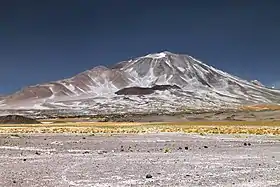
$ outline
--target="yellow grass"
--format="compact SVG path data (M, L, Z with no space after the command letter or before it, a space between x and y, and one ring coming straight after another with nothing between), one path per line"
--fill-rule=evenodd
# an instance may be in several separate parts
M221 134L267 134L280 135L280 121L219 121L215 122L203 121L193 121L189 122L182 122L154 123L129 123L107 122L68 122L64 123L42 124L0 124L0 133L92 133L90 134L99 133L140 133L163 132L174 132L195 133L204 134L208 133Z
M274 105L264 104L260 104L262 105L257 105L243 106L240 108L241 110L250 111L257 111L272 110L280 110L280 105Z

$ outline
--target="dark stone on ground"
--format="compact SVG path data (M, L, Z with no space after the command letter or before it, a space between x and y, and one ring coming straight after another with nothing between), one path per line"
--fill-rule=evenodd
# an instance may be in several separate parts
M146 177L147 178L152 178L152 175L151 174L147 174Z
M37 150L35 153L36 155L40 155L40 154Z

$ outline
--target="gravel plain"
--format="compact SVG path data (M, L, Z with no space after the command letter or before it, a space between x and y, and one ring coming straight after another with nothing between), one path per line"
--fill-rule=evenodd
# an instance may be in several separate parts
M87 187L94 186L98 187L133 186L209 186L218 186L225 187L229 186L280 187L280 137L274 136L239 135L206 135L171 133L155 133L150 134L87 135L83 134L21 134L17 135L5 134L0 134L0 187L7 187L14 186L33 187L71 187L80 186Z

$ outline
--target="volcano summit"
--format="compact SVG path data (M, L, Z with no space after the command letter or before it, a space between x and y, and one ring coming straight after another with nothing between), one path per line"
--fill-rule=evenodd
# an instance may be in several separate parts
M42 84L27 87L15 93L1 98L0 105L1 109L43 109L90 110L96 112L128 112L157 111L161 110L168 111L176 111L189 108L202 109L211 107L226 108L233 108L241 105L265 103L279 103L280 99L280 92L242 79L222 71L203 63L188 55L176 54L166 51L136 58L120 62L109 68L102 66L98 66L90 70L85 71L70 78Z

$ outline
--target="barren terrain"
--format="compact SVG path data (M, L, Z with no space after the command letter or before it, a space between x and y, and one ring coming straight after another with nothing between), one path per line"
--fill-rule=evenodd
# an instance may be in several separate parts
M0 135L0 186L6 187L11 186L51 186L59 186L63 187L76 186L198 186L256 186L263 187L280 185L280 136L222 135L205 135L174 133L153 133L151 134L125 135L106 135L74 134L70 135L54 134L22 134L18 135L4 134Z
M231 112L211 112L188 114L162 115L136 115L104 116L84 118L61 118L40 120L41 124L0 124L0 186L7 187L14 186L18 187L53 186L63 187L76 186L189 186L242 186L276 187L280 186L280 120L279 111L253 111ZM97 122L99 121L112 121L110 122Z

